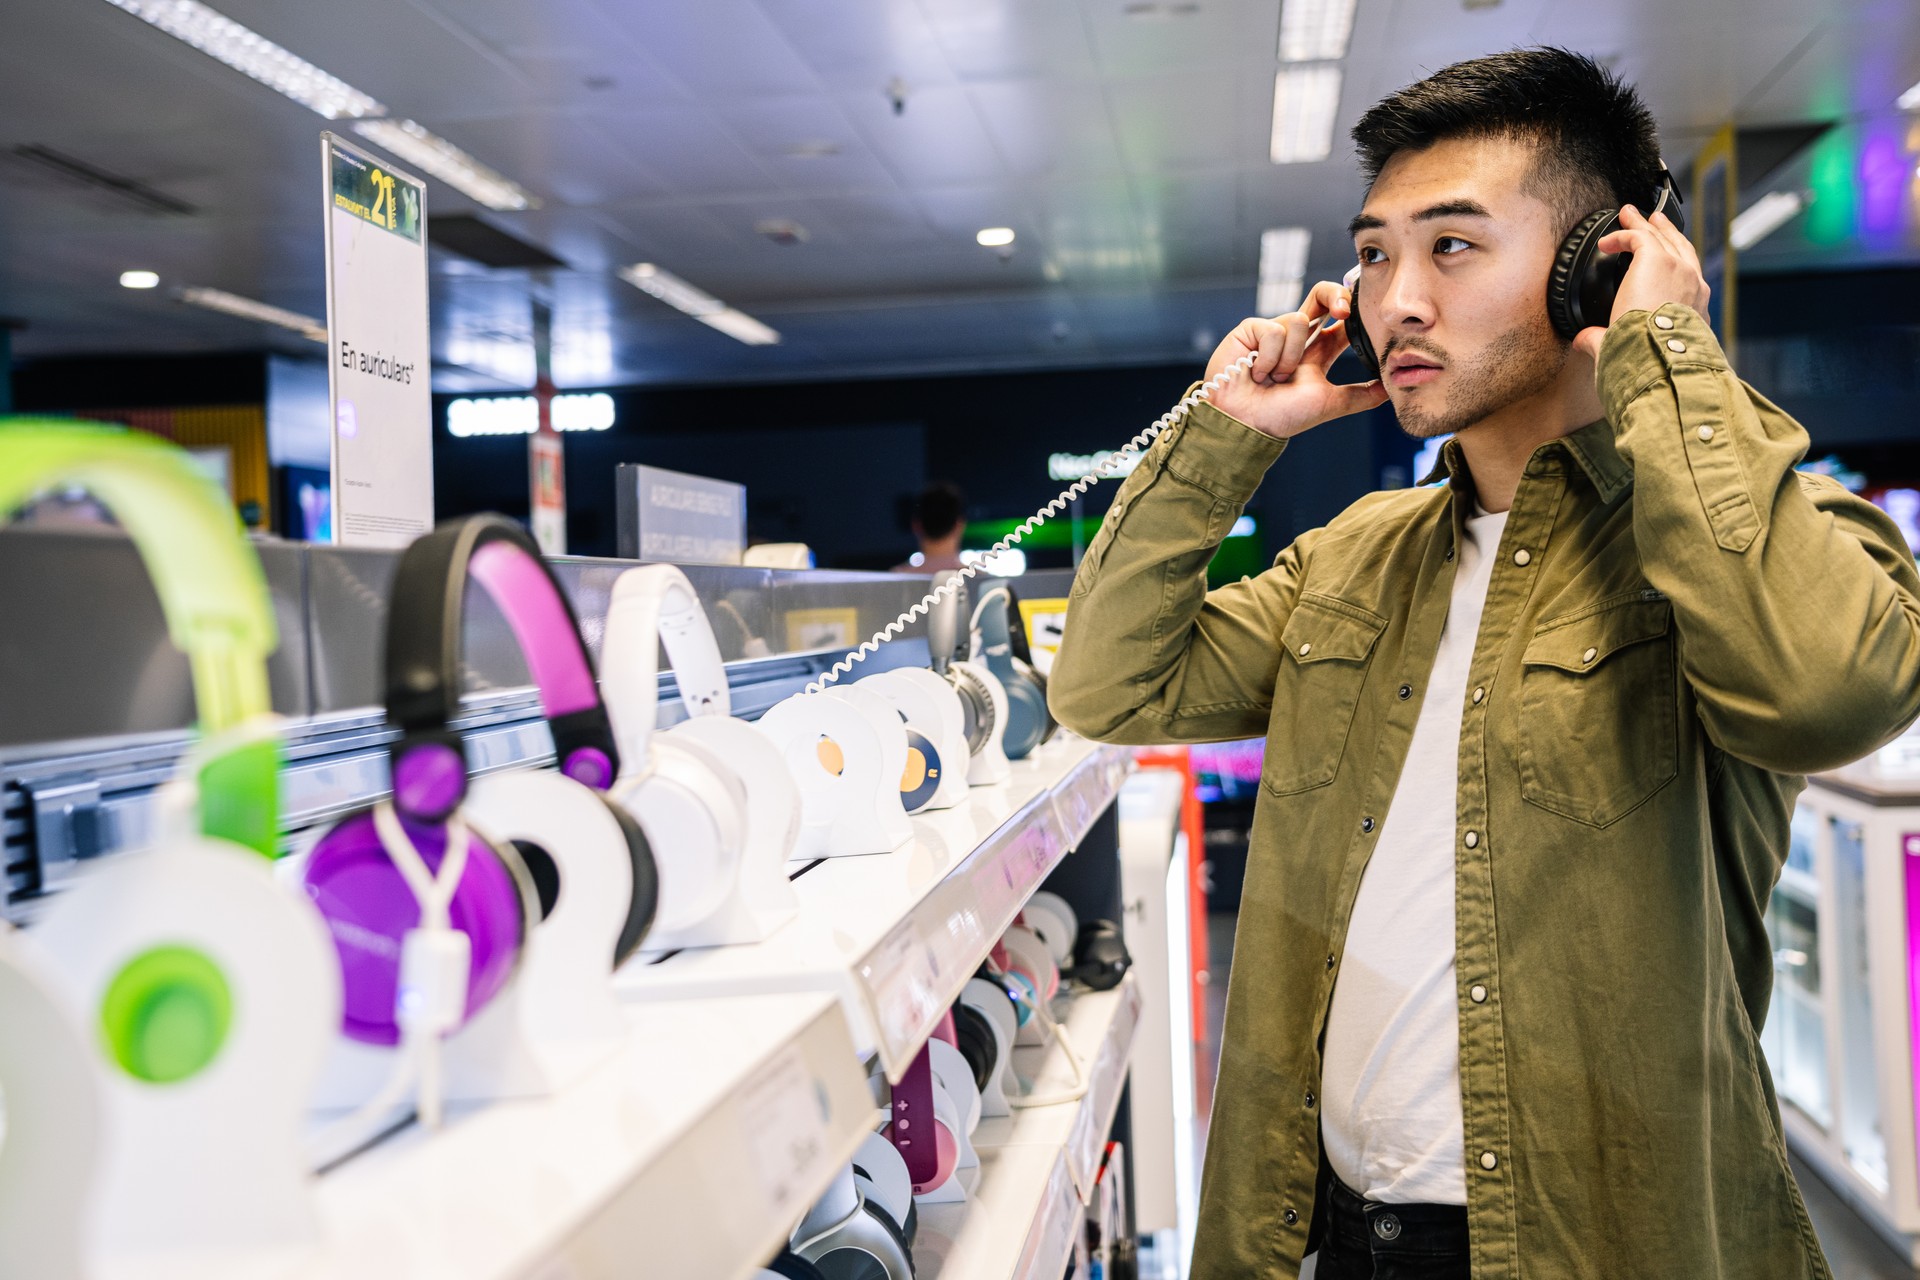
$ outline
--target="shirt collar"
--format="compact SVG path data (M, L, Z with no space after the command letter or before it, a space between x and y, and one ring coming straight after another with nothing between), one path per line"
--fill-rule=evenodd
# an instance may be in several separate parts
M1618 453L1612 424L1603 418L1580 428L1566 436L1543 444L1535 453L1536 458L1556 449L1564 448L1592 481L1603 502L1611 502L1632 480L1631 467ZM1438 461L1418 483L1424 486L1444 479L1457 491L1471 494L1471 478L1457 440L1449 439L1442 447Z

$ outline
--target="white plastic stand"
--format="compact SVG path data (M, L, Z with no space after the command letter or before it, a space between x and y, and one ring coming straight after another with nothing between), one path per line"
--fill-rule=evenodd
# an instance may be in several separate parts
M913 830L901 802L898 784L905 767L906 745L904 730L891 710L884 718L872 715L856 702L835 695L801 693L774 705L758 722L778 747L799 789L803 808L801 832L793 854L800 859L892 852L908 844ZM837 759L838 771L832 771L823 755Z
M547 1095L578 1078L616 1049L625 1037L624 1017L611 987L612 963L631 891L631 868L622 831L603 800L577 782L550 771L515 770L475 779L461 810L472 830L501 845L517 839L537 844L554 859L561 889L550 917L533 923L512 977L495 997L442 1045L444 1099L471 1102ZM388 1079L400 1048L370 1045L336 1035L314 1106L324 1111L354 1108L376 1095Z
M955 662L952 666L970 671L989 692L994 722L987 742L971 758L968 774L968 782L974 786L994 785L1007 781L1011 775L1011 766L1004 750L1005 731L1009 712L1009 705L1004 685L983 663Z
M982 1099L968 1064L958 1050L943 1040L936 1038L928 1042L931 1068L936 1080L954 1104L960 1123L957 1133L960 1148L956 1169L976 1168L979 1164L979 1157L972 1143L972 1137L981 1118Z
M1012 1053L1018 1028L1017 1016L1009 999L997 985L985 979L973 978L964 986L961 999L984 1012L993 1030L998 1050L997 1057L1000 1067L982 1092L982 1115L986 1117L1009 1117L1012 1110L1007 1099L1008 1087L1017 1088L1017 1078L1013 1072Z
M341 1012L337 959L322 920L310 903L277 884L265 859L240 847L195 835L178 837L155 852L124 855L55 900L31 936L83 1023L97 1019L110 984L132 958L158 947L184 947L211 960L230 993L230 1022L213 1058L198 1073L168 1084L145 1083L96 1051L92 1058L105 1103L103 1159L89 1235L97 1257L146 1275L192 1274L226 1264L264 1275L301 1257L319 1242L301 1136L307 1101Z
M960 696L944 678L925 668L898 668L866 677L859 685L885 697L906 717L907 723L933 743L941 758L943 772L934 795L924 808L931 810L950 808L967 800L971 762Z
M101 1093L94 1056L79 1021L28 944L0 924L0 1052L0 1275L56 1280L83 1280L91 1273L84 1260L87 1217L100 1154Z
M736 887L716 913L684 930L656 930L648 935L646 948L653 950L753 943L768 937L798 913L798 897L785 871L799 838L802 814L801 795L780 753L766 733L756 725L727 716L707 715L687 720L668 732L703 745L729 766L745 786L747 802L745 846Z

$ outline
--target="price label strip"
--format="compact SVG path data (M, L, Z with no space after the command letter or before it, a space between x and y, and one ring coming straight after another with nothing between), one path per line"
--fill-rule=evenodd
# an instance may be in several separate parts
M1118 990L1119 1004L1093 1063L1089 1067L1090 1089L1076 1117L1067 1148L1070 1169L1082 1203L1091 1203L1106 1137L1123 1090L1142 1005L1139 984L1130 976Z
M802 1212L814 1188L825 1179L824 1163L829 1154L827 1103L798 1046L789 1046L756 1073L741 1091L738 1114L758 1177L773 1214L792 1216Z
M1072 1247L1074 1234L1080 1222L1082 1205L1065 1164L1064 1154L1053 1168L1039 1215L1031 1228L1014 1274L1017 1280L1055 1280L1064 1273Z
M858 972L868 995L883 1059L890 1079L897 1080L944 1010L1031 893L1065 853L1067 847L1054 806L1042 796L1019 811L932 891L862 962Z

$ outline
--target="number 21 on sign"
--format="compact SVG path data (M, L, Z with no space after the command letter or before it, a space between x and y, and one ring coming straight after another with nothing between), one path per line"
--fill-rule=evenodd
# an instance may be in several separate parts
M385 223L388 229L395 229L397 222L395 198L396 179L377 168L372 171L371 178L375 188L375 199L371 212L371 220L377 223L381 221L383 206Z

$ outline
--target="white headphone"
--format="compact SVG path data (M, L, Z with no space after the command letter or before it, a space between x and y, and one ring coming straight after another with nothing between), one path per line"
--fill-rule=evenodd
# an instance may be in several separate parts
M705 614L684 572L672 565L648 565L628 570L615 581L607 617L601 659L603 695L621 756L622 773L610 793L632 813L650 842L659 870L659 898L650 944L665 946L721 909L738 880L747 840L747 794L742 780L713 749L687 735L654 734L658 699L658 647L666 646L683 702L692 716L727 716L731 708L724 664Z

